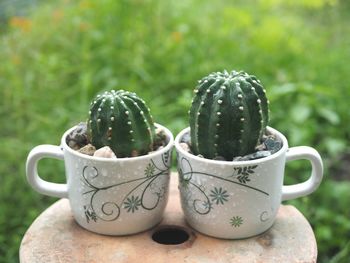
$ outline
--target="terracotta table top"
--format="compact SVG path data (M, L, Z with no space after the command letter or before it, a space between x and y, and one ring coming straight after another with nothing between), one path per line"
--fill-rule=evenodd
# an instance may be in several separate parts
M316 262L317 254L317 245L312 229L306 219L295 207L282 205L279 210L276 221L271 229L259 236L241 240L225 240L212 238L201 234L190 229L185 222L182 214L177 187L177 173L172 173L172 178L169 202L166 209L163 221L153 229L136 235L120 237L107 236L95 234L81 228L74 220L70 210L69 202L66 198L59 200L42 213L32 224L23 238L20 249L20 263L93 263L116 262L123 263L140 262L145 263L149 262L156 263L172 262L205 263L213 262L217 263L232 262L284 262ZM170 237L179 242L189 236L187 241L180 244L160 244L168 242Z

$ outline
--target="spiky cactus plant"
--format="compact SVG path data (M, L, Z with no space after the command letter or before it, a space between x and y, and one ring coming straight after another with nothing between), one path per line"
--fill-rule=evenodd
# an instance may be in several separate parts
M144 104L146 103L134 93L121 90L116 91L112 90L100 94L91 102L88 123L88 130L91 143L98 149L104 146L109 146L118 157L128 157L142 155L152 151L155 138L155 128L149 108Z
M254 76L248 74L242 71L239 72L235 71L229 72L225 71L223 72L212 73L200 80L198 85L193 92L195 93L190 112L191 147L194 154L200 154L207 158L211 159L219 156L223 157L227 160L231 160L235 157L253 153L256 147L265 131L268 121L268 101L265 95L266 92L259 80Z

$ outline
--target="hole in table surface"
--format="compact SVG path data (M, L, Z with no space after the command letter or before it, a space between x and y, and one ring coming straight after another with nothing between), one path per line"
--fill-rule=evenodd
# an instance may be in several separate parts
M176 226L167 226L156 230L155 231L152 235L152 240L160 244L169 245L178 245L183 243L189 240L190 238L190 234L184 229L180 227Z

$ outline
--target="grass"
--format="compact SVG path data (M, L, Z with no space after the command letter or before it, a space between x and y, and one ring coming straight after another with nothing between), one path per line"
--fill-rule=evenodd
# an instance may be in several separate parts
M350 118L348 113L350 54L349 4L344 1L331 1L321 0L301 1L264 0L256 1L219 1L214 4L210 1L189 0L183 1L138 1L86 0L76 1L62 0L40 5L29 17L10 17L7 27L0 37L0 118L1 122L0 173L0 262L18 262L18 250L21 238L33 220L56 199L42 196L34 192L26 182L24 168L26 157L31 148L39 144L58 144L62 133L76 123L86 119L89 100L98 92L112 88L134 90L148 102L156 121L170 128L175 135L187 125L187 112L196 81L209 72L226 69L242 69L258 76L265 85L271 101L271 125L284 133L289 140L290 146L309 145L318 149L325 162L325 179L318 191L308 197L290 202L301 210L313 226L318 243L319 262L346 262L350 252L348 240L350 212L346 201L350 199L348 182L335 181L334 167L341 165L335 161L348 151L349 132L347 128ZM65 182L63 165L60 161L44 160L40 163L39 170L45 179L57 182ZM287 166L286 183L300 182L308 176L309 166L302 161Z

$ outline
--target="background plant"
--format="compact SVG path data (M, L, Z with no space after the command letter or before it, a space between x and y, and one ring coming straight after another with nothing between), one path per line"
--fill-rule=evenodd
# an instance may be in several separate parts
M217 1L214 6L212 1L187 0L181 1L131 0L127 1L100 0L59 0L44 3L36 8L30 15L23 17L13 16L1 24L0 49L0 145L0 262L17 262L20 241L25 231L37 215L55 200L35 193L26 182L24 171L25 157L33 146L45 143L58 144L61 136L65 130L86 118L86 108L90 100L96 93L114 88L134 91L148 102L155 120L171 129L174 134L188 124L187 113L196 81L210 72L226 69L244 70L258 76L267 90L270 101L271 117L270 125L285 133L291 146L300 145L312 145L319 150L325 161L325 179L318 191L309 197L299 199L291 202L303 212L313 226L318 243L319 262L345 262L350 257L349 238L350 229L349 218L350 182L337 180L350 177L343 164L349 164L349 128L350 117L348 106L350 76L349 71L350 52L349 3L343 0L301 0ZM45 160L39 165L39 170L45 179L64 183L64 169L61 161ZM293 165L288 165L286 183L298 182L306 177L309 168L303 161Z

